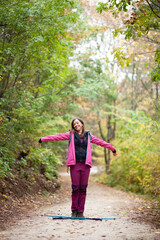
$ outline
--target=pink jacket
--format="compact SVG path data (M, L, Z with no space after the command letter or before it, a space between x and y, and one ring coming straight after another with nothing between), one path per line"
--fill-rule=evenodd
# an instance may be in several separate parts
M58 134L45 137L42 137L41 140L42 142L49 141L57 141L70 140L67 157L67 160L66 165L68 166L77 164L76 163L75 151L74 138L74 133L67 132L67 133ZM89 165L91 168L92 166L91 149L91 143L93 143L100 146L110 149L112 151L116 150L115 149L111 144L104 141L100 139L95 137L95 136L88 134L88 143L87 147L86 164ZM72 134L71 138L70 139L70 134ZM91 140L90 138L91 135Z

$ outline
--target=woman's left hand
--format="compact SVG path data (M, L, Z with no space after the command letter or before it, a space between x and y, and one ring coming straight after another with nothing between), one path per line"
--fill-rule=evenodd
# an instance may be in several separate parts
M118 154L117 153L113 153L113 156L117 156Z

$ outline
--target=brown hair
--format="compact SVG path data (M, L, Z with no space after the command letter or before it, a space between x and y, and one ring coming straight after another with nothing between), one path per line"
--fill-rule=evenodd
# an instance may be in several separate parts
M83 138L85 134L85 128L83 120L79 118L74 118L71 123L71 132L74 132L72 133L77 132L74 128L74 122L76 119L80 121L81 122L83 126L82 127L82 133L80 135L81 138Z

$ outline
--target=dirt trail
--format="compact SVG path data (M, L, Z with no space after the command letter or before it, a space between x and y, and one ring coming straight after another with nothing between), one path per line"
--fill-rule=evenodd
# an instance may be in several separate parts
M44 201L44 206L31 212L31 211L24 215L22 219L15 222L7 230L0 232L0 240L49 240L60 239L68 240L77 238L78 240L85 239L93 239L117 240L121 239L128 240L156 240L160 239L160 231L150 224L142 221L137 213L137 209L141 207L144 201L132 194L127 193L99 184L90 182L88 189L88 191L85 214L86 217L116 217L116 220L101 221L79 220L53 220L47 217L41 217L40 214L66 215L70 216L70 206L71 202L70 197L70 176L66 174L61 175L62 188L56 193L55 197L51 196L51 204L47 207Z

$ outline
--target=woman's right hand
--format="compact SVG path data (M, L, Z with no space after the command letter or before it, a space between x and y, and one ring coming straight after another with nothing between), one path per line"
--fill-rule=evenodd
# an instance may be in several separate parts
M39 148L41 145L41 143L38 142L37 145Z

